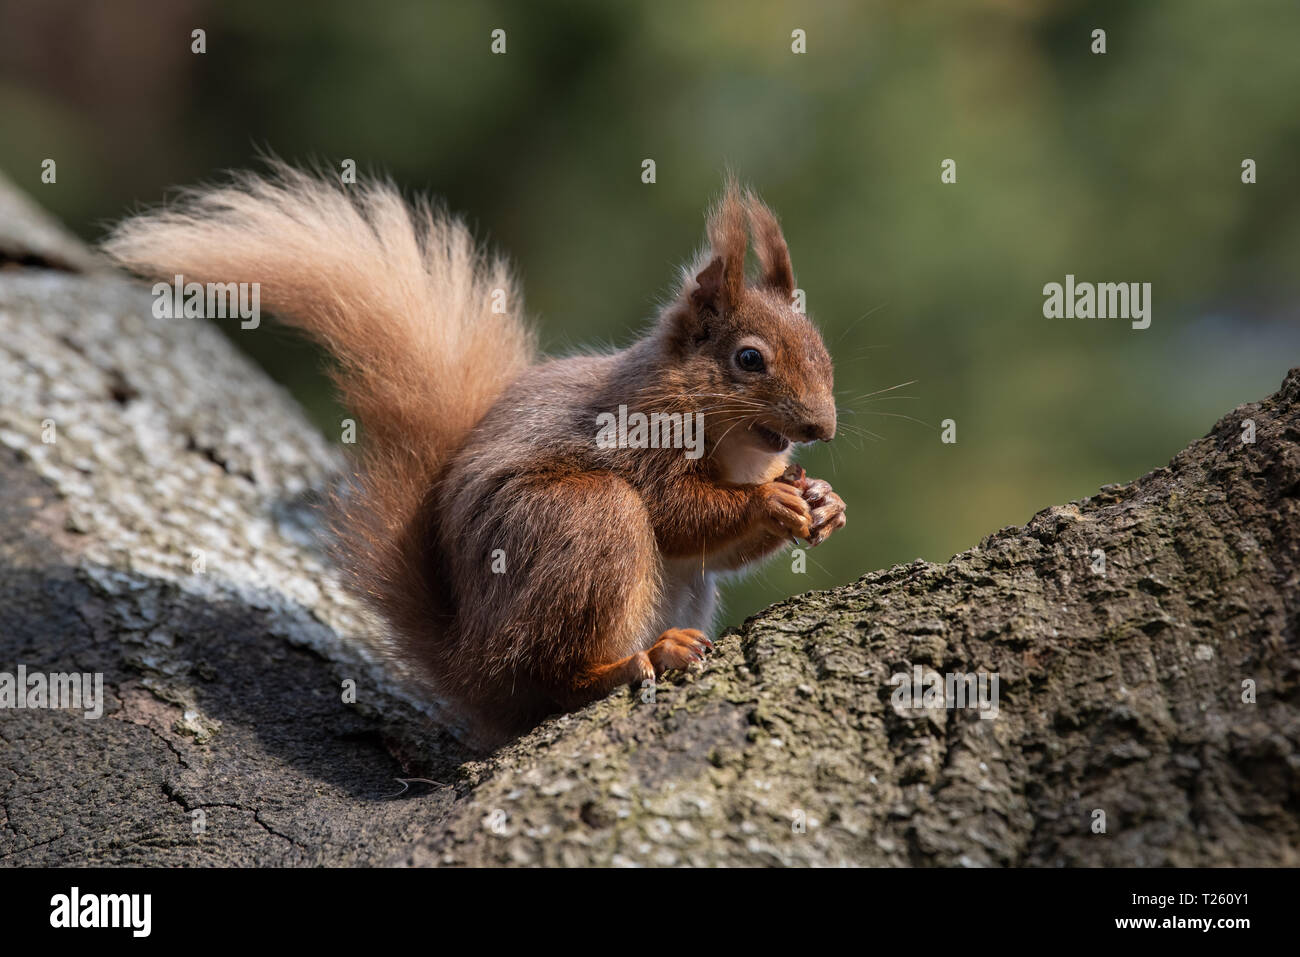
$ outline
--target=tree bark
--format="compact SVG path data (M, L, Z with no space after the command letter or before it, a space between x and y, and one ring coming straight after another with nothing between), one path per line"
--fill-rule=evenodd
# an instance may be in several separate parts
M998 532L944 564L917 561L777 604L724 637L703 671L661 682L652 695L629 689L543 726L486 758L469 753L445 729L449 722L386 656L382 628L344 593L324 554L316 500L345 464L296 406L207 321L153 319L147 290L97 266L92 255L0 182L0 672L102 672L107 704L100 720L58 710L0 710L0 864L431 864L1294 865L1300 862L1300 693L1296 635L1300 604L1300 369L1271 398L1235 410L1160 470ZM922 673L997 675L997 716L971 708L897 708L895 675Z

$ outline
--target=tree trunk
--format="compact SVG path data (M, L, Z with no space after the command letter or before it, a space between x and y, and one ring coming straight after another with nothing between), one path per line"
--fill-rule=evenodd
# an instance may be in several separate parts
M323 553L315 499L344 465L291 401L206 321L152 318L148 291L96 266L94 259L0 180L0 673L102 672L107 703L99 720L71 710L0 710L0 864L584 864L1155 865L1300 863L1300 718L1296 642L1300 587L1300 369L1270 399L1235 410L1164 468L1080 502L1050 508L942 564L914 562L777 604L722 639L703 672L661 682L653 694L628 690L554 720L485 759L468 753L384 653L382 631L342 590ZM997 678L994 708L898 707L918 673Z

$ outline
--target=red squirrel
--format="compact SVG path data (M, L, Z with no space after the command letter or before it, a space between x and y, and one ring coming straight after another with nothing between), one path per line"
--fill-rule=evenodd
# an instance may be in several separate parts
M704 659L720 576L751 565L797 537L815 546L845 524L845 505L827 483L788 467L792 444L832 439L837 429L831 358L814 323L793 306L795 283L787 245L774 212L731 178L707 219L707 246L681 274L679 290L643 337L625 350L560 358L540 357L508 264L478 247L464 224L424 200L409 206L389 183L353 186L277 163L270 175L240 174L229 185L191 190L170 208L126 219L104 243L108 255L137 274L170 280L259 283L264 306L326 347L338 361L332 377L364 435L353 484L338 503L337 529L351 585L389 621L395 649L464 720L478 744L500 743L557 711L574 709L626 684L638 685ZM598 420L625 409L626 413L703 415L702 452L597 442ZM759 270L749 277L745 262L751 237Z

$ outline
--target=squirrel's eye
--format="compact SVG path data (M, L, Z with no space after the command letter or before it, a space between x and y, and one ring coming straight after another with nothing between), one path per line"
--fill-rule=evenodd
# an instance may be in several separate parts
M760 372L764 370L765 364L762 355L756 348L745 348L738 351L735 358L737 365L741 370L749 372Z

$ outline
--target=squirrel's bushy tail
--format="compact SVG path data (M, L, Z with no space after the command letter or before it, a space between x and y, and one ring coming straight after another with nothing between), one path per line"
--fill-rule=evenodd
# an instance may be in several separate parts
M504 260L483 253L464 224L425 202L409 205L391 184L345 186L277 162L269 175L240 174L227 185L188 190L169 208L126 219L103 244L110 257L138 274L169 280L181 274L187 282L258 282L262 306L324 345L339 362L332 374L348 407L361 422L363 457L356 491L342 502L340 529L356 584L409 639L422 640L439 608L424 553L432 538L424 521L426 497L450 456L510 382L534 360L535 346L511 272Z

